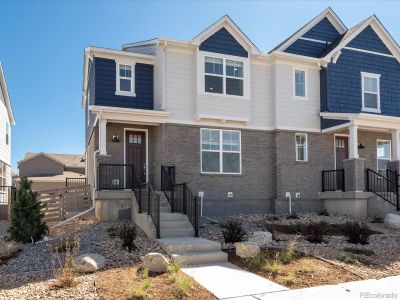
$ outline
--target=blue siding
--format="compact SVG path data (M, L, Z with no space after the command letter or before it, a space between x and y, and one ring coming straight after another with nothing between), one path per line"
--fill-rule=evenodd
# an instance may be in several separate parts
M362 105L361 84L361 71L380 74L380 93L381 111L383 115L394 116L400 116L400 63L394 58L387 57L350 50L342 49L342 53L336 64L329 63L327 70L328 81L327 88L327 104L326 111L332 112L349 113L357 113L361 112Z
M326 111L327 107L327 70L323 68L320 71L320 109L322 112Z
M324 18L318 23L303 35L303 37L309 38L316 39L328 42L332 42L337 38L338 38L340 34L332 24L327 18Z
M205 51L224 54L243 57L248 57L248 53L236 40L227 30L223 27L207 39L201 43L199 49Z
M372 28L371 26L368 26L353 39L348 45L350 47L367 50L381 53L386 54L391 54L391 53Z
M349 120L345 120L327 119L322 119L321 117L321 130L336 126L344 124L349 122Z
M87 96L89 96L86 101L85 114L85 126L86 132L85 130L86 144L87 146L87 144L94 125L94 122L95 118L93 113L88 110L88 106L94 104L95 94L95 67L94 63L91 62L93 61L89 61L88 69L88 84L87 88L88 94Z
M312 57L320 57L320 54L325 50L328 45L328 44L319 43L317 42L309 41L298 39L298 40L288 47L284 52L295 54Z
M95 104L99 105L130 108L145 109L152 110L154 102L153 99L153 65L137 63L135 66L135 87L136 97L115 95L116 87L116 62L113 60L95 57Z

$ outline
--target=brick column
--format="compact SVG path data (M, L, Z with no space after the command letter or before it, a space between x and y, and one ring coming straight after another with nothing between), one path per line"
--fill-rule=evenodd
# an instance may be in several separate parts
M347 159L343 161L343 164L345 172L345 190L348 191L364 191L365 189L365 169L364 167L365 159L361 158L356 158L354 159Z

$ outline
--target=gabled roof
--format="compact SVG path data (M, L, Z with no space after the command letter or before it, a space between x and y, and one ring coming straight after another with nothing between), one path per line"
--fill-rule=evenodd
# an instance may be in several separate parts
M390 51L395 58L400 62L400 49L397 43L386 29L374 14L366 19L351 28L336 42L329 47L325 53L323 60L330 61L334 55L338 55L340 50L352 41L360 33L369 26L373 29L385 45Z
M39 152L37 153L27 152L23 160L18 161L18 164L35 158L39 156L44 156L59 163L64 166L69 167L85 167L84 156L79 154L60 154Z
M249 50L250 54L260 55L261 52L255 45L243 32L233 21L227 14L208 27L192 39L192 43L195 45L199 45L205 40L219 30L224 27L245 49Z
M15 121L9 97L6 83L4 75L2 65L0 60L0 91L2 91L4 100L6 107L8 113L9 121L12 126L15 125Z
M269 53L276 51L283 51L286 49L301 37L322 20L326 17L338 31L340 34L344 34L347 30L347 28L344 24L332 9L329 7L326 9L289 37L277 46L270 51Z

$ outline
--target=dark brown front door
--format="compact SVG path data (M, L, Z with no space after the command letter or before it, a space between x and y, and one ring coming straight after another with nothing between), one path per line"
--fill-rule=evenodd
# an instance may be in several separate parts
M145 132L133 131L127 131L126 134L126 164L132 164L136 173L141 181L142 182L146 182L146 142L145 138L146 138Z
M343 160L348 159L348 137L344 136L336 136L335 139L336 162L336 169L343 169Z

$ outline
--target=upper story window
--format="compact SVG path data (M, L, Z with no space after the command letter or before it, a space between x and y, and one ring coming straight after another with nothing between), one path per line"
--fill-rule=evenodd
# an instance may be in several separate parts
M205 92L210 93L240 96L244 96L244 63L240 61L222 58L210 57L206 56L204 61L205 79Z
M308 161L308 147L307 134L303 133L296 133L295 137L296 147L296 161Z
M201 173L236 174L241 174L241 135L240 131L213 129L201 129Z
M361 72L362 90L362 110L369 112L376 112L380 113L380 74L377 74Z
M294 97L297 99L306 99L307 97L307 84L306 80L307 80L306 76L307 74L305 70L303 70L295 69L293 73L294 89Z
M134 75L134 65L132 64L117 63L116 90L116 94L119 95L131 96L135 96Z
M10 131L10 127L8 122L6 122L6 144L9 145L9 139Z

